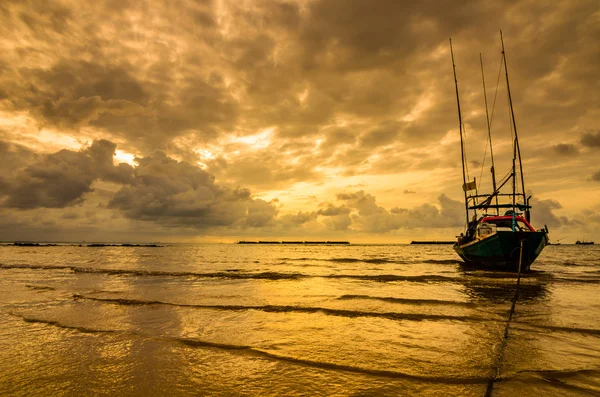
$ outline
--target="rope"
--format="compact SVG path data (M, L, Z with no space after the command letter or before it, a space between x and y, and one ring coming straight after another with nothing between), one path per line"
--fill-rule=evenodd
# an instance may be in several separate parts
M522 267L523 251L523 239L520 242L520 250L518 268L518 274L515 293L512 302L500 347L500 351L494 366L494 373L488 382L486 390L485 397L491 397L492 395L494 383L500 378L500 369L503 359L505 349L507 344L510 324L516 307L516 303L518 299Z
M501 74L501 72L504 60L503 56L501 54L501 62L499 68L497 80L496 90L495 91L494 100L492 108L491 116L490 117L490 129L492 124L495 107L498 91L499 86L499 82Z

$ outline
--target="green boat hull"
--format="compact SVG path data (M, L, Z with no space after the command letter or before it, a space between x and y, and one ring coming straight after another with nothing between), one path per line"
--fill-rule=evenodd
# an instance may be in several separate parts
M472 241L462 245L455 244L453 247L459 256L470 266L490 268L501 270L516 271L519 269L519 262L521 259L521 270L526 272L548 243L548 237L546 231L525 232L515 231L499 231L494 234L484 239ZM523 245L522 260L521 257L521 241Z

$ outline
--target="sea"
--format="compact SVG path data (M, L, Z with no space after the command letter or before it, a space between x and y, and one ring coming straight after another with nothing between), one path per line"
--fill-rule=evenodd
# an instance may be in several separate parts
M0 396L585 396L600 395L600 246L548 245L529 272L522 275L465 268L449 245L298 245L166 244L158 247L57 245L51 246L0 245Z

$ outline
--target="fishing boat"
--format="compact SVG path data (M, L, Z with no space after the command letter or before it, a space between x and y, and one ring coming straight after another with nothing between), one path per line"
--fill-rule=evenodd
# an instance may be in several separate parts
M458 84L451 38L450 44L457 100L462 162L463 188L466 217L466 231L459 236L453 248L467 265L507 271L528 271L531 265L549 242L547 225L538 230L534 229L530 222L531 207L529 203L531 196L527 197L523 175L523 168L517 130L510 89L502 32L500 32L502 47L502 62L505 74L512 133L512 168L497 184L496 178L491 136L491 131L483 71L483 62L480 54L480 59L484 93L491 162L492 192L487 194L479 193L476 179L467 181L465 148L464 141L464 126L461 113ZM513 188L507 193L502 189L507 185Z
M575 244L578 245L592 245L595 243L592 241L581 240L577 240Z

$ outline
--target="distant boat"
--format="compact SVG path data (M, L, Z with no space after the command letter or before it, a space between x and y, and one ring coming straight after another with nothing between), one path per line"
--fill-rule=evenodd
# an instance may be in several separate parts
M592 245L595 243L592 241L584 241L586 240L581 241L577 240L575 244L580 245Z
M478 267L484 267L501 270L526 271L548 243L548 230L546 226L542 229L536 231L530 224L530 197L526 197L520 149L510 90L502 32L500 32L502 45L502 62L505 70L509 107L514 138L512 144L513 151L512 168L497 186L492 147L490 121L488 116L488 135L490 148L492 183L493 192L489 194L478 194L476 180L467 182L465 165L466 161L463 125L460 106L458 84L451 40L450 45L455 83L461 146L464 197L466 216L466 232L460 235L453 248L467 264ZM501 189L511 180L512 191L508 193L500 193ZM487 117L488 112L484 81L484 94ZM521 183L521 192L517 192L519 179ZM483 79L483 63L480 56L482 75ZM519 178L517 178L517 161L519 166ZM507 211L501 216L500 209ZM467 193L475 190L475 194ZM496 213L488 214L488 211ZM470 210L473 214L471 218Z

